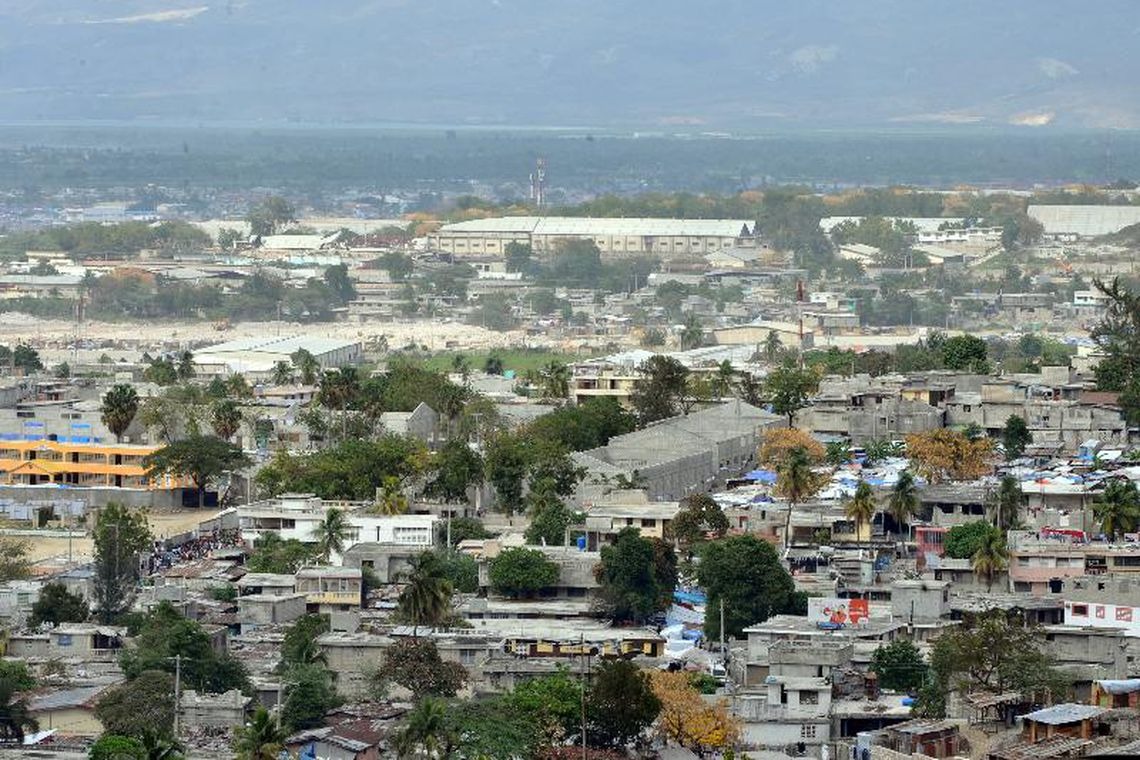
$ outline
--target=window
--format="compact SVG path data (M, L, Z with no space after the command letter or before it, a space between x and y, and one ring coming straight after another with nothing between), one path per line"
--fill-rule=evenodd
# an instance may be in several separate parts
M812 725L805 725L801 725L801 739L815 739L817 735L816 730L818 726Z
M1084 604L1074 604L1072 607L1072 615L1076 617L1088 617L1088 606Z
M819 696L817 691L802 691L800 694L800 704L805 705L819 705Z

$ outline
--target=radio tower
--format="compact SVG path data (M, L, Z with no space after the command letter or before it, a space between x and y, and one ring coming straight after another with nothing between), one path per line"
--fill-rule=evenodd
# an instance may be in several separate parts
M536 161L535 170L530 174L531 190L531 201L534 206L541 207L545 205L546 176L545 161L544 157L539 157Z

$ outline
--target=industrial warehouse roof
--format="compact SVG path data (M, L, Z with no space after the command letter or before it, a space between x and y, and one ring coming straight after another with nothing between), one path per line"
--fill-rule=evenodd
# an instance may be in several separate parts
M355 341L342 340L309 336L292 336L290 337L267 337L245 338L201 348L195 355L200 356L240 352L272 354L277 355L290 355L301 349L305 349L316 357L328 352L335 351L355 345Z
M441 233L510 233L540 236L581 236L606 235L639 237L672 236L736 237L751 234L752 224L746 220L716 219L603 218L588 217L503 217L473 220L446 225L441 228Z
M1083 237L1092 237L1116 233L1129 226L1140 223L1140 206L1078 205L1030 205L1027 211L1028 215L1042 224L1046 234L1077 235Z

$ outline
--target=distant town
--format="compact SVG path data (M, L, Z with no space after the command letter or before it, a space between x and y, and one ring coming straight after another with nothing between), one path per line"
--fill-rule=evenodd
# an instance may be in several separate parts
M1006 760L1140 754L1140 542L1140 194L1132 181L1047 187L841 188L772 185L738 192L593 194L556 186L543 159L509 188L310 196L282 187L190 199L183 188L5 191L0 221L0 754L41 758L541 758L980 758Z

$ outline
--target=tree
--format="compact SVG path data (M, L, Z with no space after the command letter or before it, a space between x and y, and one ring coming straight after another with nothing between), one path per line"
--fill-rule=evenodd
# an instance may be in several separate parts
M35 682L28 673L26 666L22 663L12 666L6 663L0 670L0 744L22 744L26 731L37 731L39 727L38 721L32 716L24 692L34 688Z
M442 660L434 642L430 639L400 638L385 650L384 659L376 674L377 684L383 689L388 683L394 683L410 691L416 700L431 696L453 697L468 679L467 671L458 663Z
M781 366L771 371L765 380L765 395L772 407L774 413L787 416L789 427L793 427L795 413L806 405L807 400L818 390L819 377L813 370L796 368L791 366Z
M962 335L946 339L941 345L941 351L942 363L947 369L980 373L986 373L990 369L987 357L988 346L984 340L976 336L970 335Z
M682 330L680 334L680 343L682 349L691 349L700 347L704 341L704 333L702 324L698 316L692 312L686 315Z
M987 438L972 440L962 433L946 428L940 428L926 432L906 436L907 454L918 471L933 483L945 480L971 480L991 472L990 456L992 452L992 441Z
M554 546L563 545L567 539L567 529L576 522L575 515L554 492L548 489L533 491L528 495L530 522L524 534L528 543L537 545Z
M829 465L838 466L847 465L852 459L850 444L847 440L835 440L827 443L825 449L825 460Z
M976 577L985 579L987 586L987 592L991 591L994 578L1007 568L1008 562L1008 554L1006 546L1005 536L998 528L990 527L977 550L971 557L971 567Z
M658 355L654 355L639 367L639 377L635 382L630 397L630 402L638 418L639 424L643 426L656 421L676 416L680 413L680 403L687 391L689 370L675 358Z
M992 519L995 526L1002 531L1006 531L1017 528L1021 523L1022 490L1019 481L1010 475L1004 475L1000 481L998 490L989 504Z
M1024 419L1018 415L1011 415L1007 418L1002 435L1002 440L1007 460L1020 459L1028 444L1032 443L1033 437Z
M29 374L45 369L37 351L27 344L19 343L11 354L11 361L13 368L22 369L24 374Z
M977 552L986 537L990 534L992 527L987 521L980 520L953 526L945 535L944 549L948 557L959 559L969 559Z
M910 692L921 686L927 677L928 667L917 647L910 640L900 639L887 644L880 645L873 653L869 669L877 675L881 687L886 689Z
M281 719L284 725L294 732L318 727L324 723L324 717L327 712L341 703L333 684L331 672L319 665L294 665L285 672L284 702L281 713Z
M125 612L129 610L134 598L139 575L138 555L150 549L152 538L145 513L137 511L116 503L111 503L99 510L94 529L95 576L94 581L95 611L99 621L105 624L113 623Z
M616 622L644 622L648 617L662 609L663 591L661 581L656 572L657 563L654 546L650 541L642 537L638 529L630 527L620 531L611 545L602 547L601 562L596 573L600 585L599 596L608 615Z
M587 735L591 744L606 747L624 748L638 739L657 717L661 709L661 702L654 693L647 675L639 667L624 659L606 660L594 673L587 697Z
M246 563L246 567L249 572L281 574L294 574L303 566L317 559L315 548L296 539L282 539L277 532L263 534L254 540L252 553Z
M112 434L116 436L116 441L121 441L122 436L132 423L139 409L139 398L137 392L133 386L124 383L114 385L102 398L102 420Z
M449 439L436 455L434 465L435 477L427 486L428 493L450 502L467 501L467 489L472 486L478 487L483 484L485 464L482 457L464 441L457 438Z
M146 750L141 741L136 738L122 736L111 733L105 733L96 740L89 749L87 756L88 760L148 760Z
M527 680L517 686L506 698L507 705L538 724L548 743L557 746L581 734L580 711L583 687L581 679L564 667L559 667L555 673Z
M321 522L316 525L313 530L313 537L316 543L317 551L323 562L328 563L332 555L338 555L343 554L347 543L352 537L356 530L350 521L345 511L335 508L329 508Z
M529 464L529 457L525 442L518 437L505 433L500 433L491 439L487 445L485 462L487 471L487 478L495 489L499 504L507 514L511 514L522 505L523 495L523 484Z
M198 622L183 617L169 602L163 601L142 618L134 640L135 646L120 653L120 666L128 679L138 679L145 671L158 670L171 674L175 673L180 657L182 687L208 693L221 693L233 689L247 690L250 686L248 675L242 663L228 654L217 654L210 637Z
M30 545L28 541L14 537L0 536L0 582L25 579L31 575L31 562L28 556Z
M491 538L494 534L487 530L482 521L472 517L458 517L450 519L450 527L447 521L441 521L437 523L437 541L444 544L450 530L450 547L456 546L463 541L469 539L480 540Z
M917 513L922 504L914 476L909 470L904 470L900 474L888 497L887 508L899 529L911 520Z
M130 737L141 740L147 732L155 732L164 737L172 737L175 707L174 700L174 677L166 672L157 670L143 671L136 677L103 693L95 704L95 714L107 733Z
M766 359L769 363L775 363L779 356L782 346L781 340L779 335L774 329L769 331L764 343L763 352Z
M296 209L290 202L279 196L273 196L267 197L250 207L246 219L250 226L252 235L262 237L273 235L280 229L296 221Z
M441 559L446 577L451 584L454 591L461 593L473 594L477 592L479 587L478 574L478 563L471 555L454 552L447 552Z
M527 437L559 445L567 451L581 451L606 445L612 437L630 432L636 427L636 421L632 414L625 410L616 398L607 396L588 399L576 405L562 406L533 420L524 433Z
M710 542L703 547L697 575L700 584L708 593L708 614L705 621L705 636L711 640L721 636L719 609L722 600L724 605L725 636L740 636L745 627L762 622L774 615L791 612L797 603L794 597L794 584L771 544L748 535L730 537Z
M196 374L193 354L188 349L179 353L175 365L176 376L179 381L186 381L192 379Z
M217 437L224 441L229 441L239 430L243 420L240 408L233 400L225 399L217 401L212 405L210 413L212 429Z
M865 480L860 480L853 496L845 505L844 509L845 515L855 521L857 535L862 535L863 525L870 526L878 507L873 488Z
M785 525L784 536L785 549L791 543L791 519L795 506L810 498L822 488L826 477L812 470L812 461L805 449L796 447L790 451L787 457L777 467L777 479L774 491L779 496L787 500L789 506Z
M252 462L237 446L213 436L192 435L182 440L173 442L150 454L144 460L144 466L154 474L190 477L198 493L198 507L204 507L206 488L210 481L224 474L250 466Z
M389 475L383 479L374 509L380 514L390 516L404 514L408 511L409 503L401 482L397 476Z
M555 360L551 360L541 368L540 372L542 397L546 399L565 399L569 394L570 370L564 363Z
M918 717L945 718L947 696L952 691L963 693L982 691L992 694L1016 691L1032 701L1056 700L1063 701L1069 689L1069 679L1058 672L1047 654L1043 633L1038 626L1028 624L1017 615L1010 615L1004 610L992 610L947 631L936 640L930 658L930 677L920 690L914 712Z
M348 273L347 264L341 263L327 267L324 273L324 281L338 303L344 305L355 299L356 291L352 280Z
M547 558L541 550L518 547L504 550L489 562L489 577L492 589L497 593L512 597L525 597L532 596L543 589L555 586L559 577L559 567Z
M405 621L409 622L416 628L423 626L433 627L442 623L451 613L452 588L438 555L430 551L424 551L410 561L408 570L399 576L399 581L405 585L398 599L397 612Z
M758 462L769 467L778 466L786 461L794 450L802 450L813 465L823 461L826 455L825 448L807 432L796 428L777 428L765 430L757 457Z
M322 664L326 658L317 641L318 637L331 629L328 615L308 614L293 623L286 631L281 648L281 663L286 669L292 666Z
M88 605L83 596L70 592L64 584L57 582L50 582L43 586L36 601L33 605L28 622L29 626L34 628L48 622L53 626L68 622L85 622L89 615Z
M484 373L491 376L501 376L504 371L504 365L501 357L491 354L486 357L483 369Z
M300 348L290 355L291 362L300 376L302 385L310 386L316 384L320 367L320 362L306 349Z
M741 733L741 720L730 714L727 700L721 699L714 703L706 702L694 686L691 675L683 671L672 672L656 670L649 675L653 692L662 705L657 720L657 730L667 742L672 741L695 752L701 757L707 752L718 752L732 747L739 740Z
M531 268L532 256L532 247L528 244L520 243L516 241L512 241L506 245L505 249L506 259L506 267L508 272L520 272L525 273Z
M274 364L272 371L272 383L279 386L293 384L295 375L293 366L285 361L279 361Z
M723 538L728 531L730 524L722 509L712 498L704 494L693 494L681 499L679 510L670 524L673 539L682 547L688 548L707 539L711 533L713 538Z
M447 755L444 749L455 740L448 733L446 704L443 700L431 697L426 697L419 701L409 714L406 726L396 735L394 745L399 758L413 757L421 749L427 758Z
M242 727L236 730L234 747L236 760L276 760L283 747L287 734L265 707L259 705L248 722Z
M1112 479L1107 484L1102 494L1093 504L1093 515L1100 524L1103 533L1113 539L1122 533L1135 532L1140 521L1140 492L1131 480Z

